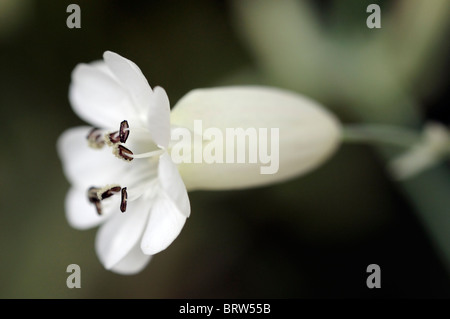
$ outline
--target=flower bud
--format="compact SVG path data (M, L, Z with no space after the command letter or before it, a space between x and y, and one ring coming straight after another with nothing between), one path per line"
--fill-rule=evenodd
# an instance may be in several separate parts
M235 86L193 90L187 94L176 104L171 113L171 126L189 129L194 137L189 141L190 152L183 162L177 162L179 170L188 189L218 190L235 189L266 185L291 179L306 173L320 165L335 151L341 140L341 126L336 117L316 102L298 94L280 89L258 86ZM172 133L172 160L179 156L180 137L174 129Z

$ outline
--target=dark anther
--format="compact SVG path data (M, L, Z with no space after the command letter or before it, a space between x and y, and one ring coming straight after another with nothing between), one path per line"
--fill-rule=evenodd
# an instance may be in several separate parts
M102 209L100 201L96 201L98 202L94 202L94 204L96 208L97 214L100 215L102 214Z
M120 128L119 132L120 140L121 143L125 143L129 135L129 125L127 121L125 120L120 123Z
M98 198L97 193L100 189L101 188L95 187L90 187L88 190L88 198L91 203L95 202L96 201L101 201Z
M95 205L98 215L101 215L102 213L101 204L99 199L97 195L97 193L100 189L101 188L94 187L90 187L88 190L88 200Z
M127 161L132 161L133 159L132 155L133 155L132 151L121 145L118 145L117 150L117 155L121 158Z
M118 131L108 134L108 138L109 140L112 144L116 144L119 143L120 139L119 135L119 131Z
M89 145L90 146L94 148L102 148L105 143L103 139L103 135L101 130L97 128L92 128L89 133L88 132L87 138Z
M120 209L122 213L126 211L127 205L127 200L128 196L127 191L125 186L121 191L121 200Z
M89 202L95 205L98 215L101 215L102 213L101 201L112 196L117 193L121 191L121 187L119 186L109 186L109 188L90 187L88 190L88 198Z
M120 186L114 186L104 191L101 195L101 200L108 198L112 196L116 193L120 192L121 188Z
M89 132L87 136L88 141L89 140L94 139L94 140L100 136L101 136L101 132L99 128L93 127Z

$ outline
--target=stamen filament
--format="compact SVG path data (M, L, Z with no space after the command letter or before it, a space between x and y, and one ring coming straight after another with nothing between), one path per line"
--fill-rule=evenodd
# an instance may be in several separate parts
M158 150L157 150L145 153L137 154L133 154L132 157L135 158L147 158L160 155L164 153L164 150L160 149Z

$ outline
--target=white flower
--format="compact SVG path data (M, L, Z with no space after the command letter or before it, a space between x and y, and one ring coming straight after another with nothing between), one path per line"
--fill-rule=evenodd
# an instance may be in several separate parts
M258 186L283 181L306 173L319 165L332 154L340 142L341 128L338 120L317 103L297 94L278 89L258 86L232 87L194 90L181 99L171 112L168 98L163 88L155 87L153 91L139 68L132 62L110 51L104 53L104 61L78 65L73 71L69 94L70 101L75 112L94 127L80 127L69 129L60 136L57 146L65 174L72 185L66 197L66 215L71 226L80 230L101 225L96 237L96 251L105 268L124 274L133 274L143 269L153 255L168 247L177 237L190 214L190 205L185 185L190 189L235 189ZM216 133L225 133L230 128L276 129L277 134L270 137L270 151L277 154L275 169L268 168L269 174L260 172L261 163L179 163L175 165L172 160L177 146L188 145L189 149L196 145L177 139L180 128L196 136L200 134L194 123L200 120L205 128L213 128ZM212 140L201 139L202 146L211 147ZM269 142L264 139L258 143ZM260 156L265 154L259 150Z
M75 228L84 229L102 224L96 236L96 252L105 267L119 273L134 273L139 271L150 261L150 256L163 250L177 237L190 213L190 206L186 189L176 167L166 151L170 138L170 110L169 101L163 88L156 87L153 91L138 67L132 62L112 52L105 52L103 61L88 65L82 64L78 65L73 72L69 95L73 108L78 115L97 128L83 127L73 128L63 133L58 142L58 148L65 173L72 185L66 197L66 212L69 223Z

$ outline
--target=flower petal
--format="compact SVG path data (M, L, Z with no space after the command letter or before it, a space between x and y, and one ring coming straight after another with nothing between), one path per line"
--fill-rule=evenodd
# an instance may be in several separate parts
M148 109L147 121L148 125L148 129L153 139L156 144L165 148L168 146L170 139L170 103L167 95L164 89L160 87L155 87L153 94L150 101L150 105Z
M148 223L141 241L141 248L145 255L146 254L153 255L167 248L176 238L185 224L186 218L178 209L174 203L167 197L160 194L155 200L149 216Z
M132 163L128 163L115 157L108 146L101 149L94 149L88 146L86 138L91 128L84 126L69 129L64 132L59 138L57 142L57 149L62 162L62 166L65 174L69 181L80 188L88 188L92 186L103 186L109 184L119 183Z
M71 227L82 230L97 226L107 218L116 208L117 211L119 207L119 203L113 196L110 200L114 202L102 202L102 215L98 215L94 205L88 201L87 190L73 187L67 192L65 203L66 218Z
M138 241L135 246L131 250L125 257L110 269L112 271L119 274L124 275L131 275L135 274L139 272L148 264L152 257L143 253L140 247L140 243Z
M184 216L189 217L190 213L190 204L188 194L185 186L176 166L172 161L170 156L168 153L164 153L164 154L160 156L160 160L158 170L158 177L159 183L162 189L165 193L173 202Z
M111 216L100 228L96 237L96 251L102 263L106 269L111 269L124 259L131 251L142 235L147 219L151 204L151 202L142 197L129 203L125 213L118 212Z
M69 88L69 99L73 109L78 116L87 122L95 126L102 128L118 128L120 122L126 119L130 121L136 122L139 116L134 107L129 95L122 85L113 78L109 72L105 72L104 62L95 62L91 64L80 64L76 66L72 73L72 81Z
M116 53L110 51L106 51L103 56L104 60L109 68L123 87L127 90L131 97L136 111L144 117L151 100L152 90L147 80L137 65L133 62L123 57Z
M258 142L255 156L258 160L254 163L249 163L248 156L243 164L232 161L186 164L182 163L177 165L187 189L213 189L217 190L236 189L265 185L290 179L310 171L325 161L337 148L340 142L341 126L337 118L319 104L299 94L275 88L256 86L241 86L193 90L178 102L171 112L171 124L177 126L187 128L191 131L200 134L194 124L195 120L201 120L203 133L207 128L214 128L220 132L224 148L224 158L228 148L227 129L254 129ZM262 152L266 160L261 159L261 144L266 147L266 152ZM245 152L250 153L249 142L244 142L246 146ZM237 147L235 142L234 147L235 154ZM266 128L265 135L261 134ZM274 131L274 138L270 137ZM279 133L275 135L277 128Z

